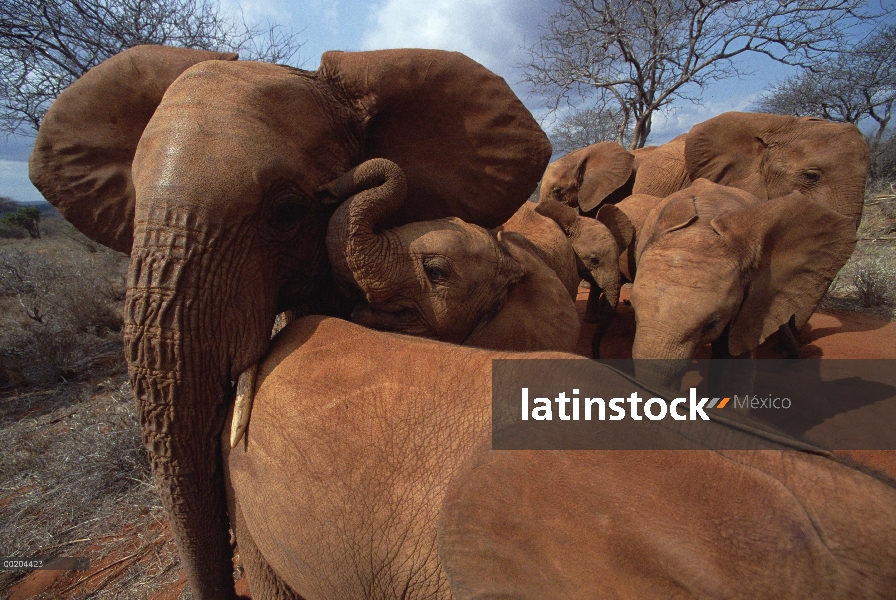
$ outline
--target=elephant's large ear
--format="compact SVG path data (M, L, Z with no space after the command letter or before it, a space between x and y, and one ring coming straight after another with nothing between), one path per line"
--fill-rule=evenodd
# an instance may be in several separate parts
M662 236L687 227L696 221L698 217L694 192L687 188L657 203L645 219L643 230L636 241L637 246L635 256L640 257L646 247Z
M766 140L770 132L786 127L795 121L795 117L755 113L727 112L694 126L688 133L684 152L686 168L692 180L702 178L746 191L761 199L769 199L762 171L762 166L768 145Z
M534 210L535 212L552 220L559 225L562 230L568 235L580 217L575 209L550 198L546 198L536 204Z
M683 134L660 146L639 149L634 151L634 164L635 176L632 190L632 194L644 194L664 198L690 185L691 181L685 165L685 151L686 137L690 134Z
M616 142L600 142L582 150L583 156L578 168L579 186L579 207L584 212L590 211L599 205L613 192L625 184L633 173L634 156Z
M809 319L836 274L849 258L856 244L855 229L851 220L796 192L787 196L756 204L746 209L727 213L712 220L711 225L721 235L743 250L749 264L747 272L750 279L740 311L732 323L729 338L729 350L732 355L738 355L757 346L794 315L796 328L801 328Z
M537 248L525 237L515 232L499 231L497 235L499 246L508 259L518 264L523 277L513 281L502 305L465 340L464 345L497 350L524 351L549 350L573 352L578 339L580 327L578 314L567 290L556 274L539 256Z
M43 118L29 162L30 179L48 201L56 207L65 218L91 239L119 251L129 253L132 247L135 194L131 176L131 163L144 128L158 106L168 86L190 66L208 60L236 60L237 54L156 46L137 46L112 57L89 71L60 94Z
M624 251L631 243L634 237L634 229L627 215L614 205L605 205L600 208L596 216L596 220L604 224L612 235L620 252Z
M318 75L335 87L356 107L366 131L362 160L378 157L390 159L402 168L408 180L408 200L387 225L452 216L489 228L497 226L507 220L531 194L544 171L551 154L551 147L546 135L503 79L460 53L434 50L383 50L366 52L327 52L322 57Z

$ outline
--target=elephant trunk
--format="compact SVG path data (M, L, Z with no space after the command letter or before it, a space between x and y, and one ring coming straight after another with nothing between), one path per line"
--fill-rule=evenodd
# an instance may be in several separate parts
M691 344L673 341L662 335L653 333L649 328L642 326L639 322L632 350L632 357L635 361L635 374L637 379L646 385L666 389L678 389L680 377L688 365L695 348Z
M340 200L352 195L348 201L342 203L331 218L327 236L327 248L335 280L344 288L359 289L365 293L368 302L376 302L386 290L382 288L387 282L378 277L384 265L389 264L393 252L388 234L376 232L378 224L401 207L407 194L407 182L401 169L394 163L385 159L372 159L360 165L326 186L326 191Z
M220 307L234 304L233 298L219 298L221 290L210 282L227 277L214 253L229 255L221 238L194 232L174 211L166 211L160 222L149 226L138 217L129 272L125 311L125 346L132 388L138 401L143 439L188 579L197 598L233 598L232 553L229 538L220 447L234 369L245 369L250 361L257 361L269 342L270 324L262 314L267 307L272 322L274 306L238 311L251 317L251 321L225 326L234 316ZM237 327L240 341L236 352L229 332ZM245 257L230 255L233 264L242 264Z

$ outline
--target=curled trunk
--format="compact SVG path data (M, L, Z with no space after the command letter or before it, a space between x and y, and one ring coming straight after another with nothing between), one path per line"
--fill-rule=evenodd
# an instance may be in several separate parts
M331 218L327 236L327 248L334 276L343 288L363 290L368 302L375 302L379 291L377 273L381 268L390 246L388 236L377 232L377 225L403 205L407 192L407 184L404 174L396 164L384 159L372 159L360 165L325 187L325 191L339 200L352 196L349 200L343 202Z

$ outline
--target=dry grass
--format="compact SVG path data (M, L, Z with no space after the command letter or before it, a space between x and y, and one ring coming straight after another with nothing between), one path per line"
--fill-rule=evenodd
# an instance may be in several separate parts
M66 572L38 598L151 598L161 590L170 590L181 576L179 561L151 476L138 425L136 405L126 380L121 331L126 257L89 241L60 218L42 220L43 239L0 239L0 444L4 449L0 470L0 545L5 556L87 556L93 563L89 572ZM0 597L5 597L17 581L31 575L21 572L0 572Z
M141 598L173 584L180 575L179 562L149 470L147 458L140 437L135 404L124 374L95 384L70 385L61 393L4 398L0 427L0 443L6 450L0 468L0 545L8 556L87 556L94 566L88 572L69 572L40 598ZM0 571L0 590L5 590L28 573Z
M0 375L0 389L19 389L110 373L102 370L116 365L121 354L122 305L127 261L125 256L90 242L59 218L44 221L44 239L0 240Z
M896 185L890 183L870 186L867 194L861 223L858 232L858 243L852 257L835 277L820 307L873 313L886 318L896 319Z

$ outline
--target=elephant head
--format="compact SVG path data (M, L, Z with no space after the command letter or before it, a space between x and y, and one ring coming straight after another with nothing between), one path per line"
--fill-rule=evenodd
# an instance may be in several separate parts
M620 255L627 249L633 238L633 228L627 216L614 205L604 205L600 207L594 219L578 215L574 209L547 198L536 205L535 211L556 221L564 231L575 254L579 277L589 282L603 293L608 303L615 307L618 301L621 284L619 266Z
M601 142L571 152L550 164L546 170L542 179L539 201L551 199L572 207L579 207L582 212L590 212L603 203L611 203L628 195L631 188L630 179L633 175L633 155L616 142Z
M686 166L691 179L705 178L721 184L742 189L761 199L772 199L798 192L850 219L857 229L861 215L869 155L867 143L857 128L852 124L836 123L816 118L754 113L727 112L693 127L688 133L685 148Z
M376 159L366 162L333 183L332 193L338 197L352 196L335 211L328 228L327 247L334 275L348 296L353 290L362 302L352 313L352 320L367 327L469 345L500 349L559 349L550 341L557 335L538 336L531 332L563 322L575 325L562 327L564 334L576 328L571 340L566 335L562 350L574 346L578 333L574 305L569 293L526 238L507 231L488 230L454 217L416 222L390 228L381 226L405 201L404 175L399 167L390 161ZM522 337L511 329L530 331Z
M191 586L197 598L225 598L234 596L227 516L222 484L219 440L235 381L266 352L276 313L292 306L315 312L334 312L324 238L334 199L325 185L368 158L382 155L401 165L407 175L408 199L393 216L395 222L456 216L490 227L502 222L527 198L550 155L548 139L503 80L461 54L420 49L324 54L317 72L258 62L235 62L235 55L142 45L117 55L91 70L61 94L42 122L30 161L30 177L43 195L90 238L130 255L125 312L125 347L131 382L139 403L143 437Z
M840 267L846 262L855 245L855 232L849 219L818 203L807 202L799 192L764 202L741 190L701 180L659 203L648 217L637 246L637 275L631 292L637 327L632 357L685 361L703 344L726 339L729 354L740 355L755 348L792 317L798 329L806 323Z

